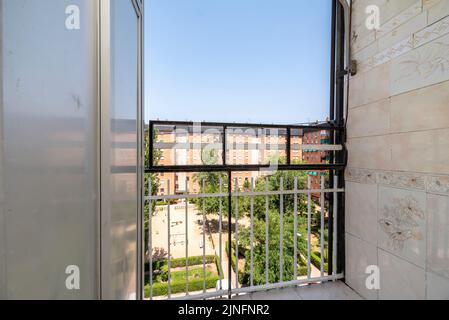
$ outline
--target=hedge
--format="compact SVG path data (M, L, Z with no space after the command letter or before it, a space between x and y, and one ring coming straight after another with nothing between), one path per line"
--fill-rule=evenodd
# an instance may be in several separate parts
M159 267L161 280L165 282L168 278L168 261L164 260L164 263ZM186 265L186 259L184 258L177 258L179 259L175 259L171 260L171 269L176 268L185 267ZM191 256L193 257L189 257L189 267L194 266L202 265L203 263L203 257L201 256ZM216 263L216 256L214 256L210 255L205 257L206 264ZM218 273L218 269L217 267L217 271Z
M175 268L184 267L186 266L186 258L179 258L175 259L171 259L170 262L171 268ZM168 271L168 260L164 259L166 260L153 261L153 270L162 270L166 267ZM191 256L193 257L189 257L188 262L189 266L203 265L203 256ZM206 263L207 264L214 263L215 261L215 255L209 255L205 257Z
M308 274L308 267L306 266L301 266L296 270L298 270L298 274L301 276L307 276Z
M183 271L172 271L171 274L171 282L175 282L179 280L185 282L186 274L186 270L181 270ZM189 267L188 274L190 280L195 274L202 279L204 270L203 267L197 266L195 267ZM161 273L159 278L157 282L167 282L168 280L168 269L164 269ZM215 275L215 272L214 272L210 270L206 269L206 278Z
M321 269L321 259L319 255L317 253L311 252L310 259L311 257L311 262L316 268ZM324 272L328 273L328 263L324 263Z
M311 264L313 264L316 268L321 269L321 259L319 254L315 252L311 252L310 256ZM328 263L324 263L324 272L328 273ZM308 256L307 250L300 250L301 252L304 256Z
M231 266L234 272L235 272L236 268L236 258L235 247L235 243L233 240L231 250ZM240 284L243 284L245 279L245 272L238 269L238 279ZM229 245L228 240L225 244L225 249L227 254L229 254ZM241 252L239 249L239 253Z
M233 270L235 271L236 269L236 259L235 248L235 244L236 243L232 242L231 253L231 265ZM229 254L229 245L228 240L225 245L225 249L227 254Z
M218 274L219 275L222 280L224 276L222 268L220 264L220 260L219 256L216 255L215 258L215 262Z
M164 296L168 295L168 283L153 283L153 296L157 297L158 296ZM175 294L179 293L186 292L186 281L181 281L179 282L171 282L171 294ZM203 279L189 280L189 292L199 291L203 290ZM211 289L216 287L217 281L221 279L217 276L214 276L206 278L206 289ZM150 286L146 284L145 289L145 297L149 298L150 294Z

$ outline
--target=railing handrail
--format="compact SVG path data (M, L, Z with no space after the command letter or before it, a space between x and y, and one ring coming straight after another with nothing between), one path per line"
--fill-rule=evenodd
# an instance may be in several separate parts
M273 165L267 164L257 165L253 165L184 165L162 166L154 166L145 168L145 173L180 173L184 172L189 173L196 172L194 173L207 172L245 172L264 171L268 172L273 171ZM276 171L324 171L333 170L337 171L345 169L345 164L309 164L287 165L280 164L276 166Z
M343 188L334 188L330 189L329 188L325 189L308 189L270 191L260 191L256 192L248 191L235 191L230 193L234 197L242 197L249 196L256 197L260 196L291 195L307 194L328 193L332 193L334 192L341 193L345 191ZM149 201L168 200L184 199L188 199L221 198L226 197L230 194L226 192L220 193L191 193L185 194L163 195L146 196L145 200Z
M345 130L345 126L339 126L335 123L330 121L327 122L302 124L274 124L252 123L223 122L208 122L202 121L198 122L190 121L180 121L158 120L151 120L149 125L168 126L192 126L199 125L203 127L216 127L239 128L249 128L272 129L294 129L302 130L300 129L331 130L341 131Z
M283 171L292 170L341 170L345 168L346 163L304 164L298 164L292 163L291 155L292 147L292 130L298 129L303 131L310 130L328 130L334 132L329 136L336 136L340 137L344 135L345 128L337 125L331 121L324 124L296 125L255 124L243 123L190 122L174 121L150 121L149 126L149 167L146 168L146 172L151 172L155 173L162 172L208 172L255 171L274 169ZM221 164L211 165L183 165L161 166L154 163L154 152L157 141L154 141L154 132L155 126L165 126L178 127L176 126L201 127L210 127L221 128L222 132L220 132L221 138L221 142L212 144L221 144L222 155ZM227 136L227 130L233 128L286 129L286 163L277 163L233 165L228 163L227 155L229 142ZM345 145L341 144L329 144L328 150L321 150L325 152L339 152L346 153ZM202 135L203 132L193 133ZM312 147L315 145L309 145L306 147ZM333 160L339 157L332 157Z

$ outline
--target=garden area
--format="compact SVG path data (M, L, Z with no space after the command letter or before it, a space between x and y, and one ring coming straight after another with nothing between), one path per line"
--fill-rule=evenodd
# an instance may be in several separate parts
M255 196L253 200L253 285L262 285L266 283L266 196ZM280 281L280 254L281 240L280 236L281 224L281 217L279 212L280 196L268 196L268 278L270 283L276 283ZM283 219L283 281L294 281L294 195L285 195L283 204L284 210ZM308 271L307 264L308 250L307 227L307 195L297 195L297 276L307 276ZM306 189L307 179L307 172L278 172L266 179L262 177L256 181L254 191L266 191L266 184L268 180L268 191L280 190L280 181L283 180L284 190L293 190L296 179L298 189ZM250 286L251 272L251 231L250 226L239 224L239 251L239 283L243 286ZM318 273L321 268L321 208L317 209L319 201L313 200L311 215L311 252L310 256L312 268ZM251 197L238 197L239 218L246 217L250 218L251 206ZM205 192L212 193L217 192L215 182L219 180L219 174L203 174L202 178L209 180ZM329 218L325 215L324 240L324 273L328 271L328 232L327 223ZM231 250L231 262L233 270L236 270L235 242L233 241L231 247L227 241L224 249L227 255ZM218 213L218 201L212 199L206 201L205 207L208 214ZM248 191L252 186L246 185L243 191ZM231 204L235 207L234 200Z
M250 220L252 210L253 230L253 238L249 224L239 223L239 267L239 282L241 286L249 286L252 274L254 285L262 285L266 283L266 248L268 244L268 278L270 283L280 283L280 254L281 242L280 233L281 227L280 196L256 196L252 198L248 196L239 197L238 204L239 220L243 218ZM189 267L188 279L186 277L186 259L171 259L171 279L170 284L171 294L199 291L203 291L203 256L189 257L188 263ZM294 280L294 220L295 202L294 195L284 195L282 224L283 236L283 282ZM324 236L324 253L322 258L321 251L321 209L317 199L313 199L311 211L311 264L315 272L319 272L321 268L321 259L324 259L324 273L328 272L328 216L323 217L325 221ZM259 192L280 190L282 180L284 190L294 190L296 180L296 185L299 190L307 189L308 173L301 171L293 171L285 172L279 171L267 177L261 177L255 181L254 191ZM307 195L301 193L297 198L297 224L296 228L297 236L297 277L306 276L308 272L307 263L308 250L307 227ZM166 257L155 259L153 254L153 297L164 296L168 295L168 262ZM219 193L220 180L223 182L223 190L227 189L227 175L223 173L208 172L199 174L194 177L197 182L205 182L200 184L200 193L207 193L214 194ZM226 219L228 202L215 198L193 199L197 208L204 208L207 215L218 215L221 206L224 220ZM215 288L218 280L223 279L223 273L219 265L217 256L206 256L206 289ZM231 262L233 270L236 270L235 242L231 246L226 242L224 248L226 256L231 249ZM145 178L153 184L153 195L158 188L157 176L148 174ZM145 292L145 296L149 298L149 268L147 263L147 270ZM147 245L148 215L145 216L145 245ZM252 189L250 183L245 183L242 191L246 192ZM253 273L251 269L251 241L253 245ZM231 203L233 215L235 214L235 196ZM266 237L266 223L268 219L268 243ZM231 230L235 236L235 226L231 225ZM268 218L266 214L267 210L266 199L268 199ZM157 203L153 203L153 212ZM198 210L200 215L202 210Z
M170 293L173 295L180 293L187 293L187 277L188 275L188 292L190 293L203 290L203 256L197 256L193 257L189 257L188 261L189 271L187 276L186 272L186 258L174 259L171 260L170 279ZM164 259L164 260L153 261L153 272L152 276L153 282L153 297L158 297L167 296L169 291L168 274L168 260ZM218 262L218 256L206 256L206 278L205 276L206 290L211 289L216 287L217 281L223 278L223 274ZM145 290L145 298L150 298L150 288L149 283L146 283ZM145 271L149 273L149 268Z

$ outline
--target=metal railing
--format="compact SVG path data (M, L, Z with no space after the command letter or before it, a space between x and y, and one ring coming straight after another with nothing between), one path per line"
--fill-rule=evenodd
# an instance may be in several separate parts
M149 205L149 223L148 246L152 251L154 238L153 211L152 201L169 201L166 206L167 228L167 295L158 298L169 299L205 299L259 291L341 279L344 274L337 274L336 269L330 275L325 272L325 218L325 195L329 194L333 201L333 217L334 231L332 235L333 243L332 265L337 266L337 250L338 236L337 232L338 194L343 193L345 189L339 188L325 188L325 178L321 177L321 189L312 189L310 176L308 180L308 188L303 190L298 189L298 178L294 178L294 188L290 190L284 190L284 183L281 177L279 190L268 191L268 177L266 177L265 190L255 192L253 180L250 191L241 192L236 189L230 194L223 192L223 179L219 181L219 193L181 194L153 195L145 198ZM235 254L235 263L228 272L228 280L223 279L222 271L215 289L206 289L206 254L207 222L206 211L204 207L206 199L219 199L220 205L218 215L219 222L218 237L218 253L215 253L218 258L218 270L224 270L223 262L224 258L223 242L224 234L223 221L224 217L223 204L230 196L233 200L233 216L228 216L228 227L227 233L229 240L233 236L234 248L232 248L232 240L228 242L227 258L229 262L234 258L230 257ZM184 200L185 212L185 232L184 236L185 252L185 270L186 278L184 294L179 295L172 295L171 290L171 245L171 211L173 206L169 203L173 200ZM202 207L197 210L201 213L202 239L202 255L203 283L201 292L189 292L189 222L189 200L202 199ZM254 285L253 273L254 263L254 200L258 197L265 197L265 283L261 285ZM250 279L247 287L241 286L239 276L239 230L238 225L243 212L239 211L238 199L245 197L250 197L250 222ZM280 222L279 227L280 255L280 281L276 283L270 283L269 278L269 226L269 197L279 197L280 204L279 208ZM284 281L284 252L284 232L284 200L286 196L293 196L294 205L293 240L294 251L293 258L293 280ZM306 257L307 275L301 277L298 272L298 260L301 254L298 249L298 204L300 195L305 195L307 199L307 253ZM312 268L317 267L311 262L312 247L312 208L315 204L312 198L312 194L320 194L319 203L321 210L319 226L320 230L320 262L318 274L312 275ZM149 254L149 289L147 298L154 299L153 289L153 255ZM333 185L338 186L338 178L336 175L333 180ZM231 218L234 218L235 228L232 232ZM151 195L151 181L148 186ZM231 276L235 275L232 283ZM237 180L233 183L237 187Z
M220 297L230 297L240 294L320 282L333 281L343 278L344 250L344 235L341 216L344 209L344 146L336 144L322 145L313 145L315 152L326 152L329 156L325 163L293 163L291 157L292 143L292 131L297 130L327 130L331 132L330 143L341 140L345 129L331 124L290 126L212 123L203 123L198 125L221 128L222 163L218 165L171 165L165 166L155 165L153 157L156 143L154 134L155 126L193 126L198 124L183 122L154 121L149 124L149 155L150 163L145 173L157 174L164 173L213 173L227 174L227 178L219 177L217 192L207 193L205 180L198 181L201 191L197 193L188 193L189 178L185 182L185 191L181 194L173 194L171 187L173 183L170 179L166 180L167 194L157 194L157 190L152 190L152 181L148 179L148 193L145 198L145 203L148 208L148 278L146 299L204 299ZM229 151L227 129L236 128L272 128L284 130L285 136L286 163L277 165L276 170L288 172L305 172L309 170L327 172L328 182L322 175L319 186L312 185L311 176L307 175L306 181L300 181L294 176L293 188L285 189L284 177L279 177L278 188L270 191L269 184L271 177L259 178L259 188L255 188L255 179L251 179L250 187L243 191L239 190L239 181L232 178L233 173L239 171L246 172L263 171L272 168L268 164L231 165L226 162ZM180 293L172 288L172 275L181 273L178 262L173 269L172 244L172 213L175 209L171 202L182 200L185 207L184 215L185 233L176 235L177 239L182 236L185 247L185 264L181 263L185 273L185 283ZM219 201L218 214L218 249L213 249L218 277L216 285L213 289L207 277L207 266L212 263L208 260L206 247L207 239L213 239L212 234L207 235L207 230L210 230L206 205L211 198ZM201 275L197 274L196 286L190 287L189 245L191 238L192 212L202 218L196 222L201 229L201 249ZM270 244L271 230L269 214L273 209L269 207L273 198L280 204L276 208L279 220L279 267L274 281L270 281ZM154 238L162 233L166 237L166 254L163 259L164 277L163 285L165 289L154 295L154 288L161 285L161 280L156 284L153 279L155 263L162 261L153 257ZM240 224L244 225L249 233L249 242L244 262L249 267L249 279L242 281L239 271L241 243L239 229ZM254 250L265 242L265 281L258 280L256 285L254 277ZM293 264L293 275L285 276L285 242L293 242ZM256 242L255 237L255 213L265 218L265 241ZM312 251L312 235L319 246L320 265L316 266L316 257ZM293 234L284 233L285 218L290 218L293 214ZM153 222L162 213L167 225L166 234L160 230L166 226L157 225ZM312 226L312 213L318 206L320 210L320 219ZM300 217L305 220L303 228L307 234L306 238L298 233ZM249 199L249 208L243 211L239 206L240 199ZM298 247L300 239L306 242L306 252ZM293 201L293 212L286 212L286 206L291 206ZM167 204L154 208L154 204L163 201ZM260 202L264 202L264 212L260 212ZM259 211L255 211L256 198L259 204ZM319 228L319 232L313 233L312 227ZM189 210L189 202L197 203ZM325 232L327 232L327 251L325 245ZM326 252L328 260L327 271L325 267ZM285 239L285 235L291 235L293 239ZM303 145L301 149L310 148L310 145ZM227 258L227 268L223 265ZM203 282L198 287L198 281ZM302 204L303 212L299 209ZM300 260L303 264L300 268Z

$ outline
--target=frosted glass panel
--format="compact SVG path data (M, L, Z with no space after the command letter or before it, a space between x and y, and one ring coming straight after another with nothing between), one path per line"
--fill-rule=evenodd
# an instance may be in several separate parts
M138 201L137 180L137 156L138 78L138 22L136 13L131 1L115 0L111 2L111 140L111 220L111 258L111 293L115 299L128 299L136 296L137 248L137 205Z
M97 45L96 41L97 19L97 2L89 0L71 0L70 4L78 6L81 19L80 29L67 29L65 25L67 1L55 0L0 0L0 59L0 113L2 141L0 147L1 165L0 210L0 298L17 299L97 299L96 265L97 237L97 162L96 126L97 122ZM67 290L66 285L66 267L75 264L80 270L80 290Z

